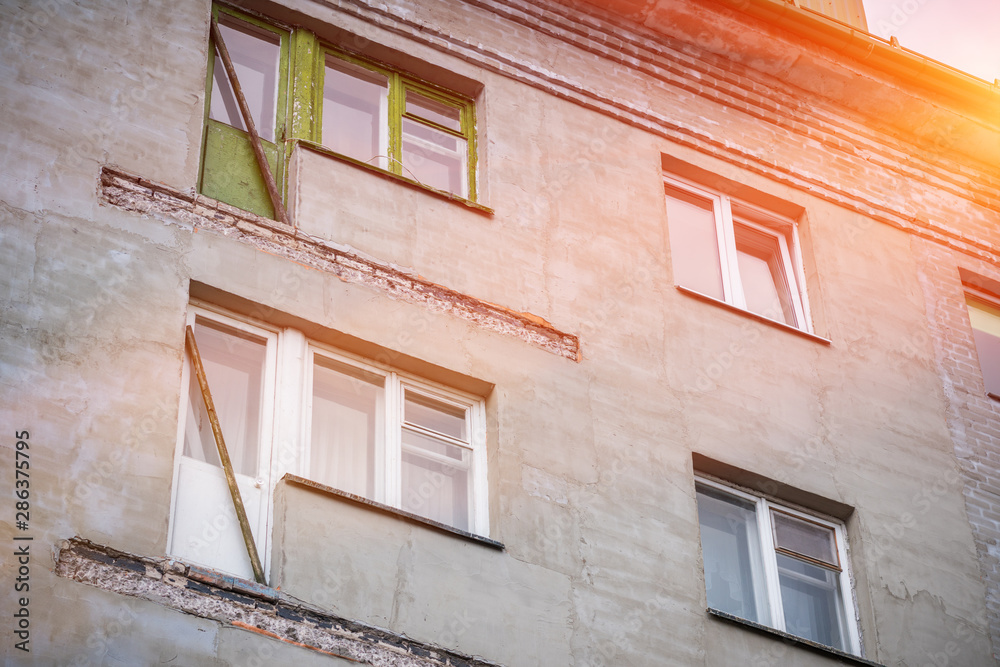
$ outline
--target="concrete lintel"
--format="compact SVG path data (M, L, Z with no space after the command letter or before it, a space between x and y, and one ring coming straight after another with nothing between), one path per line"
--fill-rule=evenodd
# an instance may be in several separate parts
M722 481L738 485L751 492L769 497L845 521L854 513L854 507L840 501L823 497L811 492L780 482L761 474L740 468L706 456L697 452L692 453L693 468L695 472L714 477Z
M314 651L364 664L409 667L499 667L498 664L410 639L387 630L340 618L291 598L272 589L206 569L169 559L143 557L125 553L76 537L60 544L56 559L55 573L59 576L112 592L157 603L187 614L211 620Z
M103 201L122 209L154 216L164 216L191 226L216 232L267 252L334 275L344 281L379 290L395 298L422 305L435 312L447 313L462 318L490 331L511 336L559 356L576 361L581 360L578 336L558 330L542 318L529 313L522 313L487 302L424 279L383 262L303 233L290 226L233 207L209 198L189 193L106 166L101 171L100 192Z

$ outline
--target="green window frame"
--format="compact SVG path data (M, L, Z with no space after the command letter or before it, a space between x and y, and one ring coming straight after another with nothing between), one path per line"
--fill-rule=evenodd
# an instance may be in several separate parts
M208 64L206 78L206 98L202 150L198 189L200 193L265 217L274 219L275 213L254 154L249 134L240 127L212 118L213 95L216 81L228 81L217 50L214 38L210 38ZM289 84L289 31L241 12L213 5L213 16L223 29L227 27L277 43L277 61L275 65L273 99L274 108L273 141L261 136L261 144L275 179L281 189L287 165L285 145ZM231 116L239 117L238 109L230 109ZM232 53L233 47L227 38L227 46ZM260 124L261 119L255 118L255 123Z
M274 142L261 140L280 192L287 197L285 178L292 148L296 142L351 163L386 174L477 207L477 158L475 102L470 98L445 89L386 64L345 50L324 41L308 30L283 27L236 10L216 5L212 10L222 26L236 26L244 32L255 32L278 44ZM212 117L213 85L219 81L215 43L211 40L206 85L206 98L199 191L206 195L272 219L275 215L246 131ZM384 86L376 118L366 117L365 94L370 97L374 82ZM371 133L372 147L359 146L359 134ZM329 71L339 71L339 80L327 87ZM342 123L339 139L331 130L333 123Z

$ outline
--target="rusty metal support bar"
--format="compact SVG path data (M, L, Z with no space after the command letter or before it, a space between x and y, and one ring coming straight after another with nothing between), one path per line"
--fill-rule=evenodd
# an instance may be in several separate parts
M287 225L291 226L286 210L284 206L273 175L264 153L261 141L237 76L234 66L218 25L217 19L213 15L211 23L212 35L224 65L229 80L232 87L246 128L250 137L252 147L278 220Z
M227 481L241 530L253 570L255 579L258 583L266 585L266 580L237 483L231 460L226 447L221 429L192 327L189 324L186 328L186 344L201 391L215 439L220 459Z

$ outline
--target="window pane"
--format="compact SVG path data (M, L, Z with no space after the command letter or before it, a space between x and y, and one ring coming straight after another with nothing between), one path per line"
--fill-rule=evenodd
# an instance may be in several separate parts
M698 507L708 606L746 619L766 624L770 623L760 552L760 544L754 505L710 488L698 486Z
M785 549L827 564L834 568L840 569L835 532L832 528L815 524L781 512L771 511L775 547Z
M402 153L403 175L413 179L425 185L452 193L462 197L468 197L468 182L467 141L405 117L402 121Z
M328 55L325 70L321 136L323 145L336 152L388 170L388 79L383 75Z
M376 446L383 441L384 379L380 376L366 372L317 356L313 371L313 395L309 476L314 481L371 499L375 496Z
M422 395L406 390L405 395L405 421L461 440L468 441L466 422L466 410L460 407L452 406Z
M979 301L968 300L968 305L973 331L975 344L987 392L996 396L1000 396L1000 309Z
M470 450L440 442L403 429L402 475L402 509L462 530L468 530L470 525L470 498L469 487L472 478L469 473L471 454Z
M276 105L278 86L278 69L280 53L280 40L276 34L235 23L229 24L221 22L229 19L222 18L219 27L233 63L241 88L246 99L259 135L263 139L271 142L275 141ZM217 49L213 70L212 98L210 105L210 118L245 131L245 126L231 85L221 58Z
M434 454L458 461L468 462L467 455L468 449L457 445L404 428L402 432L402 441L404 450L420 450L424 453Z
M829 646L843 650L849 650L845 643L843 608L837 572L778 553L777 560L782 602L787 632Z
M777 237L743 225L735 224L734 228L740 276L746 302L747 309L768 318L796 326L796 321L789 288L784 272L780 246Z
M461 108L442 103L415 92L407 90L406 95L406 113L415 115L457 132L461 132Z
M694 196L680 190L667 187L666 205L674 278L677 284L721 300L725 298L720 260L716 222L712 201Z
M266 340L224 326L198 318L194 328L196 340L228 453L236 473L253 477L257 477L263 383L266 355ZM188 417L183 455L221 467L217 446L194 369L192 367L189 394Z

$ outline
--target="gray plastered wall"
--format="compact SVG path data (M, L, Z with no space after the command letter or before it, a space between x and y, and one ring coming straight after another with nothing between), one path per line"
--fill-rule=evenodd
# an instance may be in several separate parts
M342 617L501 664L826 665L839 660L707 616L691 458L697 453L852 508L847 523L865 657L888 665L993 664L987 608L996 609L996 576L980 566L989 543L970 524L969 495L955 451L958 415L940 360L952 333L936 323L925 266L941 259L981 267L998 242L997 169L962 153L964 145L928 148L924 137L907 144L907 117L896 127L862 114L844 88L808 80L891 83L881 108L907 104L920 91L709 2L696 2L658 47L671 63L670 81L650 77L650 62L618 61L517 21L490 3L435 1L258 4L257 9L310 18L317 33L327 24L482 85L477 100L484 214L324 156L296 150L289 194L302 230L483 301L534 315L580 338L580 361L557 356L515 338L306 266L163 213L139 214L106 204L99 191L101 168L108 164L187 193L196 186L201 139L209 2L129 4L3 2L0 83L5 158L0 167L0 414L7 429L0 450L13 461L14 430L31 432L31 654L14 651L7 617L0 652L10 664L244 664L267 654L282 662L337 664L339 659L170 608L55 576L53 557L61 541L76 536L141 556L166 556L183 353L183 324L193 282L488 386L490 537L503 543L503 551L296 487L278 487L270 585ZM674 289L661 179L664 154L799 207L808 291L818 342L690 297ZM609 21L606 11L551 4L551 15L587 34L620 34L641 43L653 28ZM690 41L699 20L705 30L743 25L746 50L786 51L787 62L726 59L715 41ZM914 128L962 115L951 108L934 117L932 99L913 111ZM884 154L854 154L833 142L838 127ZM14 609L14 563L3 559L1 608ZM932 166L903 191L911 160ZM17 530L4 513L0 538L8 546ZM973 117L970 124L994 139L1000 129ZM989 403L977 419L997 419Z

